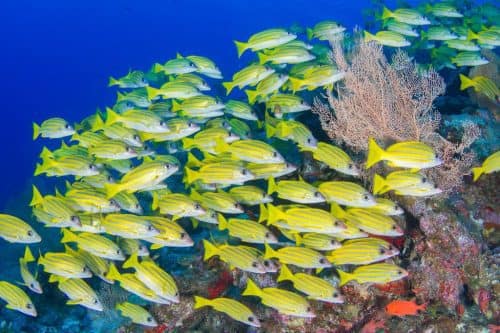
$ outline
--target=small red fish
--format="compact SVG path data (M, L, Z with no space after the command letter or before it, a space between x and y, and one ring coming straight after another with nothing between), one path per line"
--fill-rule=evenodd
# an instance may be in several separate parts
M425 310L426 306L426 303L419 305L417 305L415 301L394 300L385 307L386 313L390 315L402 317L408 315L416 315L420 312Z

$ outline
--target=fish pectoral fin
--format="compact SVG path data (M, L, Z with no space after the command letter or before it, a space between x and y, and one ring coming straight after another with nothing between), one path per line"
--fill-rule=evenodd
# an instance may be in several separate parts
M72 300L69 300L65 303L68 305L77 305L81 303L83 301L80 299L76 299Z

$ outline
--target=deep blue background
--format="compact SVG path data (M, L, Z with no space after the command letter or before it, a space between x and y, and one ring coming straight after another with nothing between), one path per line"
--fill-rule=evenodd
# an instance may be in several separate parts
M370 1L339 1L329 0L307 1L289 0L267 1L231 0L207 1L200 0L178 1L173 0L123 1L49 1L3 0L0 6L0 103L2 117L0 134L1 150L0 172L2 179L0 190L0 211L24 192L23 201L27 200L37 155L47 140L32 141L32 121L39 122L49 117L60 116L75 122L95 111L97 106L112 105L116 90L107 88L108 77L124 75L130 68L147 69L155 62L164 62L179 52L183 54L198 54L210 57L217 63L226 77L246 63L237 59L233 39L244 40L259 30L274 27L287 27L296 22L302 25L312 25L320 20L333 19L349 27L362 23L362 9L370 6Z

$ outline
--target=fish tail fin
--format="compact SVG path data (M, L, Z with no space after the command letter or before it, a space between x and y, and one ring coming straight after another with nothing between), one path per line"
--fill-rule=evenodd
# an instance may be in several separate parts
M190 152L188 152L186 166L190 168L195 167L201 167L203 164L195 155Z
M259 64L263 65L264 64L268 61L268 56L262 52L260 52L257 54L258 58Z
M369 32L365 30L364 31L363 33L364 37L364 41L367 42L373 41L376 40L375 35L374 35Z
M311 28L306 28L306 32L308 40L311 40L313 37L313 29Z
M265 205L261 203L259 206L260 210L260 212L258 222L261 223L267 220L268 218L268 210L267 210Z
M42 204L44 200L43 197L40 192L34 184L33 183L32 189L33 193L31 203L30 201L30 206L33 206Z
M159 197L157 192L153 192L152 197L152 210L154 211L158 209L159 205Z
M265 248L265 252L263 257L264 259L268 259L273 258L278 256L276 256L277 252L268 244L266 243L264 244Z
M110 125L117 122L119 120L120 116L110 108L108 108L110 107L106 108L106 120L105 125Z
M234 87L234 83L232 82L223 82L222 84L226 90L226 96L230 94L230 93Z
M226 230L228 228L228 224L227 220L222 214L218 214L218 219L219 223L218 226L219 230Z
M459 74L460 80L460 89L463 90L467 89L467 88L475 86L475 82L473 80L466 76L462 74Z
M159 91L161 90L150 86L147 86L146 88L148 99L151 100L155 98L155 97L159 95Z
M35 259L28 245L27 247L26 245L24 257L22 258L25 263L35 262Z
M117 194L122 191L121 184L109 183L105 183L104 185L104 189L106 192L106 197L109 199L113 197Z
M36 140L40 134L40 126L34 122L33 123L33 140Z
M163 71L164 68L163 65L159 64L160 63L155 63L153 66L152 70L154 71L152 72L158 73L162 71Z
M189 167L185 167L185 180L187 184L190 184L199 179L198 174L198 172L188 168Z
M118 91L117 92L117 102L119 102L125 99L125 95L121 93Z
M250 279L247 280L247 285L245 289L242 294L244 296L256 296L261 297L262 293L262 290Z
M383 20L385 20L390 18L394 16L394 15L388 8L384 6L383 9L382 16L381 16Z
M219 138L217 139L216 140L216 144L214 148L214 150L216 154L220 154L228 150L230 146L227 142L220 138Z
M468 29L467 36L467 40L469 41L474 39L478 39L479 36L475 33L472 30Z
M64 281L64 278L60 276L53 274L51 274L48 281L50 283L52 283Z
M286 217L285 213L275 206L269 203L267 206L268 214L268 219L267 224L270 225L274 224L280 220Z
M121 277L121 275L116 266L114 263L111 263L109 267L108 272L105 276L107 279L112 280L119 280Z
M268 186L267 193L268 195L272 194L277 191L277 185L275 181L274 177L270 177L268 181Z
M332 202L331 205L331 213L334 217L339 218L339 219L344 217L346 213L345 212L336 202Z
M61 240L59 241L62 243L76 242L78 236L67 229L63 228L65 229L62 229L63 236Z
M368 169L374 165L375 164L382 160L384 152L384 151L376 142L373 138L370 138L369 141L368 149L368 153L366 165L366 169Z
M299 233L296 233L294 234L295 238L296 246L299 246L303 244L303 239L300 235Z
M135 253L131 255L128 260L125 261L122 266L124 268L130 268L137 267L139 264L137 253Z
M40 157L44 162L49 159L53 159L54 158L53 153L48 148L44 146L42 149L42 152L40 153Z
M241 56L245 51L247 48L247 43L241 42L234 40L235 45L236 45L238 57L242 57Z
M385 179L381 176L377 174L374 175L373 186L373 193L376 194L382 194L388 191L385 190L385 189L388 185Z
M109 78L108 87L114 86L115 85L119 85L119 80L116 79L110 76Z
M207 306L211 306L211 300L208 299L200 296L194 296L194 309L196 309Z
M432 5L428 4L426 4L425 7L424 11L427 13L431 12L433 8Z
M182 146L184 150L189 150L195 146L196 146L196 140L192 138L184 138L180 141L182 142Z
M216 255L218 255L219 251L219 250L215 245L211 243L207 240L203 240L204 248L204 261L205 261Z
M473 181L477 181L479 178L484 172L484 171L483 167L474 167L476 168L472 168L473 180Z
M302 85L303 81L303 80L297 78L289 77L290 85L291 83L292 92L294 93L300 89Z
M171 110L174 112L176 112L182 109L182 107L180 103L175 100L174 101L173 99L172 104Z
M245 90L245 94L246 93L248 98L249 104L254 104L258 96L258 92L255 90Z
M276 133L276 128L271 125L270 124L266 122L265 125L266 137L269 138L273 137Z
M92 123L91 127L91 131L95 132L100 130L105 126L104 122L101 117L98 113L96 113L94 122Z
M355 279L355 275L350 273L345 272L339 269L337 269L337 273L339 274L340 282L340 286L342 286L349 282L350 281Z
M280 274L278 275L277 282L279 282L287 280L292 280L294 277L293 273L290 270L285 264L282 264L280 270Z

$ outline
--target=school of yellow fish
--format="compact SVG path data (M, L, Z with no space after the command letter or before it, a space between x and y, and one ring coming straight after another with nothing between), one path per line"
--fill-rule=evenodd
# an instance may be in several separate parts
M34 185L31 206L35 220L47 228L60 228L65 251L41 253L37 260L28 246L19 262L24 289L6 281L0 281L0 296L9 308L34 317L38 314L26 290L37 293L43 292L32 263L37 261L54 285L69 298L67 303L103 312L103 304L87 281L95 276L106 283L117 283L125 290L150 302L162 304L179 303L181 291L171 275L149 256L150 252L165 247L190 247L194 245L183 221L190 219L195 227L214 225L227 232L232 242L220 244L204 239L204 260L216 257L233 269L262 274L278 272L277 281L291 281L294 289L259 287L251 278L241 296L257 296L263 305L276 309L281 314L303 317L315 317L309 300L342 304L343 297L338 288L318 275L323 270L333 267L340 278L340 286L352 281L359 283L386 283L407 277L407 271L387 260L399 254L398 249L380 237L398 237L405 233L394 217L405 212L395 203L379 195L392 191L398 196L430 196L441 192L418 170L439 166L442 162L432 148L421 142L400 142L384 148L370 139L366 168L383 161L396 170L386 175L375 175L372 193L360 185L358 167L341 148L325 142L318 142L306 125L292 118L311 108L299 95L302 90L329 89L345 75L335 65L314 54L312 45L297 39L297 35L283 29L269 29L253 35L245 42L236 42L239 57L249 49L257 54L258 60L234 74L230 81L222 83L229 95L236 87L245 91L248 101L209 96L210 86L202 76L219 81L223 75L211 60L198 55L180 56L154 65L150 72L132 71L120 79L111 78L108 85L120 87L116 104L105 112L92 114L74 127L62 118L51 118L34 127L34 138L63 139L59 149L44 148L34 174L62 178L65 189L43 193ZM278 140L291 141L299 148L338 173L341 179L315 183L308 182L296 174L297 167L288 162L286 153L278 151L272 144ZM210 307L248 325L259 327L260 321L250 308L235 299L195 297L195 308ZM12 243L38 244L42 239L33 226L13 216L2 214L0 218L0 238ZM135 323L153 327L158 323L145 308L129 302L116 304L116 309ZM344 28L335 22L325 20L307 31L309 38L325 41L341 38ZM499 169L499 152L474 171L474 178ZM253 220L246 213L255 211L259 219ZM350 272L344 270L343 265L355 265Z

